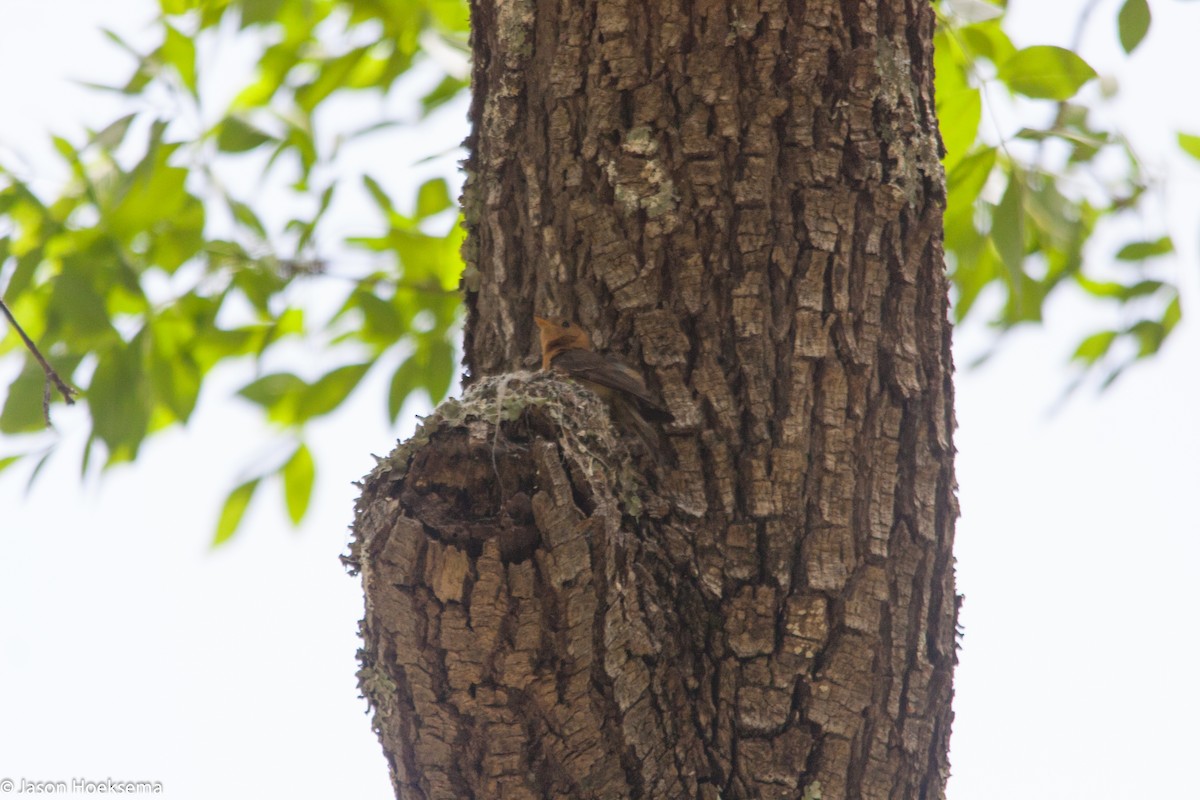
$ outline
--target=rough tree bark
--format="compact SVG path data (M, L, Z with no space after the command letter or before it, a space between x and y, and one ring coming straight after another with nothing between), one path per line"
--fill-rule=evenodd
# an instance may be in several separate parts
M352 561L361 567L367 599L362 678L400 797L935 798L946 783L956 608L951 549L955 517L950 331L940 235L944 190L932 93L932 9L925 0L578 0L473 0L474 97L467 188L466 361L474 386L368 476L358 511ZM533 313L563 315L582 322L601 346L640 364L673 413L670 463L662 469L634 461L588 392L543 375L488 378L535 364Z

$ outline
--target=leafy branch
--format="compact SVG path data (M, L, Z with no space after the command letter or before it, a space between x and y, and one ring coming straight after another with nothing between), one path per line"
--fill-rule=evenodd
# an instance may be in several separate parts
M396 142L466 95L467 10L464 0L394 0L385 4L340 0L159 0L156 43L144 51L106 32L134 61L127 80L105 88L127 104L115 121L80 142L52 139L71 179L52 194L35 191L23 174L0 163L0 271L7 277L5 312L19 336L0 339L0 356L24 343L44 370L25 369L10 385L0 413L0 434L16 436L42 429L55 385L69 404L72 381L86 387L91 425L83 460L100 451L106 467L134 460L147 437L190 420L204 384L218 366L249 362L256 372L235 394L287 439L290 456L235 482L216 524L216 542L232 538L259 487L279 481L288 518L297 523L306 512L320 458L305 444L307 425L336 414L372 371L390 370L383 412L393 421L414 391L440 401L453 384L463 262L452 171L442 141L436 163L398 159ZM936 96L949 194L943 228L957 320L984 318L1000 331L1041 321L1048 301L1068 287L1116 311L1117 322L1084 337L1072 357L1082 373L1106 383L1161 348L1181 318L1178 286L1161 265L1175 252L1171 234L1161 229L1097 254L1096 233L1141 211L1151 181L1120 131L1092 121L1105 99L1084 93L1100 77L1078 52L1082 27L1097 5L1089 2L1072 46L1015 46L1005 29L1005 3L976 0L941 0L935 42ZM1116 32L1126 53L1141 44L1151 23L1148 0L1123 0ZM254 67L233 87L212 87L210 78L225 46L250 51ZM1200 160L1200 136L1179 132L1179 147ZM55 356L61 375L31 346L34 339ZM397 199L397 186L417 186L407 202ZM371 164L370 174L347 180L357 164ZM985 109L996 133L980 132Z

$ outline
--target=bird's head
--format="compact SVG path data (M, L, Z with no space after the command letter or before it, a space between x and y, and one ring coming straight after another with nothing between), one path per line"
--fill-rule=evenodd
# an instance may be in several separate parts
M577 323L564 319L550 319L534 316L534 320L539 330L540 340L543 355L550 355L567 350L578 349L592 350L592 344L589 336Z

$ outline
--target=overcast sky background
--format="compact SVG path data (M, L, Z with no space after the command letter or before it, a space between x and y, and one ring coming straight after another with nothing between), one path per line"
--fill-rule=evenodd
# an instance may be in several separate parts
M192 425L154 440L136 464L84 485L78 479L80 416L59 412L65 447L27 496L21 467L0 474L0 780L161 780L172 800L297 796L391 797L386 767L353 676L362 593L336 559L344 548L357 479L412 426L391 430L384 419L385 381L377 375L331 423L312 429L322 475L309 519L298 533L286 527L277 491L261 491L237 540L216 552L208 549L217 511L239 468L272 448L252 413L229 396L247 374L231 369L207 386ZM1194 756L1200 748L1200 685L1196 682L1200 525L1197 503L1200 443L1200 325L1188 318L1156 360L1133 370L1104 395L1082 393L1053 414L1069 375L1063 364L1076 343L1102 316L1089 304L1066 299L1052 303L1047 328L1012 333L986 367L962 368L990 342L987 331L966 325L956 343L960 499L957 551L965 637L957 677L950 799L1195 798ZM129 67L97 29L137 32L153 12L150 0L0 0L0 149L24 153L52 190L54 169L45 130L78 138L83 121L98 127L116 117L111 98L80 90L69 79L116 80ZM1116 1L1099 4L1082 51L1102 73L1116 73L1124 90L1115 112L1147 162L1169 179L1165 212L1181 253L1175 261L1194 309L1200 251L1200 168L1175 152L1174 130L1200 131L1200 107L1190 86L1200 71L1200 3L1151 1L1156 17L1147 41L1130 61L1119 58L1115 32ZM1068 42L1080 3L1013 0L1012 29L1019 45ZM405 159L445 149L442 140L396 149L393 186L415 186ZM1129 235L1158 235L1156 217ZM0 457L17 445L0 439Z

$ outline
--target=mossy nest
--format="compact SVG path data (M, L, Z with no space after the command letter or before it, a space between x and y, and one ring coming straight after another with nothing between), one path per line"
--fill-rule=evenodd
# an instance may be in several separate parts
M491 537L500 535L506 560L525 557L538 540L529 504L550 471L538 461L546 456L535 444L552 443L563 474L568 478L575 503L586 514L600 504L614 503L623 515L637 517L663 504L649 488L624 438L613 425L607 405L591 391L570 380L548 372L518 372L479 379L459 399L449 398L424 419L410 439L402 441L363 478L349 552L343 559L355 573L372 550L370 534L381 520L365 520L367 514L378 514L382 508L418 517L438 539L474 550ZM388 503L399 500L400 508Z

